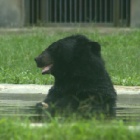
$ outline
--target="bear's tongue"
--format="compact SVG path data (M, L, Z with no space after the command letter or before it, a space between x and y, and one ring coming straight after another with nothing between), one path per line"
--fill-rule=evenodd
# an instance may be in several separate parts
M49 73L50 69L52 66L53 65L49 65L47 66L42 68L42 74L46 74Z

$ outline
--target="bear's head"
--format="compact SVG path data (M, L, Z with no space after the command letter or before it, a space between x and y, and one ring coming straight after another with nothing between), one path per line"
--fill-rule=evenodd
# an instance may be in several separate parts
M35 59L36 63L39 68L42 68L42 74L49 74L55 75L56 69L61 72L72 71L73 71L73 68L81 70L82 70L83 67L85 70L86 65L90 65L90 61L94 59L101 60L102 62L101 55L101 48L99 44L99 43L91 41L84 36L82 35L73 35L59 40L53 43L47 48L37 57Z

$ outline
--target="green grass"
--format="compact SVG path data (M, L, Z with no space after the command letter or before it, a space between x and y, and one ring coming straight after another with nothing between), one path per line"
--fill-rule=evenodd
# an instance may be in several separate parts
M53 77L48 75L44 76L41 75L41 70L36 67L34 60L35 56L36 56L50 44L55 41L66 36L74 34L83 34L87 35L91 39L97 41L102 45L102 53L106 63L106 66L110 74L114 84L119 85L140 85L140 30L135 30L123 32L114 32L108 33L107 31L103 34L99 32L93 28L89 29L84 28L84 29L79 28L62 30L56 29L29 29L22 32L0 32L0 83L4 83L27 84L53 84Z
M87 35L91 39L97 41L102 45L102 54L105 60L107 68L110 74L114 84L119 85L140 85L140 30L133 30L124 32L115 30L115 32L108 32L108 28L106 33L101 33L96 29L88 28L62 29L64 30L58 29L46 28L48 29L28 29L24 31L20 32L21 31L14 32L8 31L0 32L0 83L31 84L53 84L53 77L48 75L44 76L41 75L41 70L37 68L34 59L36 56L50 44L55 41L66 36L74 34L83 34ZM94 119L88 120L75 120L71 119L65 121L53 119L52 122L45 122L42 127L30 127L30 120L10 119L2 118L4 119L0 119L0 140L41 140L93 140L138 140L140 137L139 131L133 131L128 129L127 125L120 121L98 121Z
M24 140L22 139L29 140L79 140L94 140L92 139L99 140L138 140L140 136L139 130L130 130L127 125L124 125L124 123L120 121L118 122L113 121L108 124L108 122L103 122L105 121L100 122L94 119L90 120L71 121L59 122L59 121L55 119L50 123L44 123L42 127L36 127L38 126L33 127L31 126L29 121L14 120L15 119L9 120L11 119L1 119L0 122L0 139L3 140Z

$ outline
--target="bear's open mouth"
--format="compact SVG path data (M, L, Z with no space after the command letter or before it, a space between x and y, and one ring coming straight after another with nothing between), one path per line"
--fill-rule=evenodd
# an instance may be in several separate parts
M51 65L48 65L42 68L42 74L47 74L51 72L51 68L53 65L54 64L49 64Z

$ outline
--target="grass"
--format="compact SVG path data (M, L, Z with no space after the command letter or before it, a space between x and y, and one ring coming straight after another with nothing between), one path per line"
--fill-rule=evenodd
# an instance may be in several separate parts
M49 123L44 123L42 127L32 126L31 126L29 121L14 120L6 119L1 119L0 122L0 139L3 140L20 140L24 139L29 140L33 139L34 140L46 140L44 139L51 140L78 140L94 140L92 139L101 140L138 140L140 136L140 134L138 130L134 131L127 128L129 127L126 125L121 121L117 122L113 121L108 124L108 122L100 122L94 119L89 121L89 120L72 121L68 122L66 121L60 123L57 119L51 121L53 122Z
M136 85L134 86L140 85L140 55L140 30L135 30L123 32L101 33L97 30L90 30L82 29L78 28L78 29L67 30L45 29L30 29L26 31L22 32L5 32L0 33L0 83L4 83L27 84L53 84L53 76L42 76L40 69L37 68L34 61L34 57L36 56L50 44L55 41L66 36L73 34L84 34L91 39L99 42L102 46L102 53L106 63L106 66L110 74L114 84L119 85Z
M87 35L91 39L97 41L102 45L102 54L105 60L107 68L110 74L114 84L119 85L138 85L140 86L140 34L140 30L122 31L108 32L108 29L106 29L105 33L100 33L100 31L95 29L87 28L79 29L81 28L73 29L55 29L29 29L21 31L8 31L0 32L0 83L30 84L52 84L54 80L52 76L48 75L44 76L41 75L41 70L37 68L33 58L36 56L50 44L55 41L66 36L73 34L83 34ZM120 121L112 121L106 122L102 121L98 121L94 119L90 120L76 120L76 121L71 118L70 120L62 121L61 122L55 119L50 122L49 123L45 122L42 127L30 127L30 120L10 119L2 118L0 121L0 140L19 140L23 139L30 140L32 139L37 140L42 140L46 139L51 140L72 140L70 139L79 140L91 140L95 139L100 140L135 140L139 139L140 135L139 131L133 131L128 129L127 125Z

